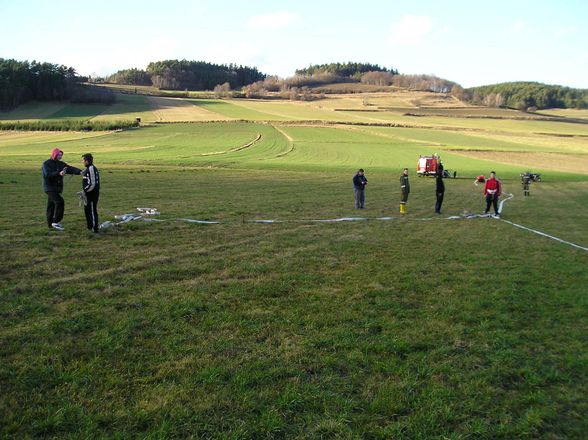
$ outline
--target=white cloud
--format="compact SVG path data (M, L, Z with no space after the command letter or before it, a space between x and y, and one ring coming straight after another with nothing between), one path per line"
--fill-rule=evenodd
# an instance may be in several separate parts
M554 30L554 35L557 37L570 37L576 35L578 32L578 28L575 26L567 26L563 27L556 27Z
M149 62L178 58L179 52L176 40L165 36L154 36L153 38L146 40L140 44L130 45L117 45L113 48L98 41L71 45L68 52L63 51L50 58L53 62L58 62L74 67L79 74L84 75L96 74L100 76L110 75L121 69L136 68L145 69ZM92 53L91 57L78 55L85 52Z
M249 19L248 26L252 28L265 30L270 29L275 29L288 27L301 21L301 17L294 13L287 11L279 11L277 12L255 16Z
M511 32L518 34L519 34L525 31L526 29L526 23L522 20L516 20L511 26Z
M259 48L246 42L235 44L230 44L220 43L210 47L205 54L205 59L208 61L221 64L228 64L232 63L248 65L252 67L257 65L262 53Z
M433 23L431 18L427 16L422 16L406 15L400 22L396 23L392 26L389 42L393 44L411 45L420 43L433 29Z

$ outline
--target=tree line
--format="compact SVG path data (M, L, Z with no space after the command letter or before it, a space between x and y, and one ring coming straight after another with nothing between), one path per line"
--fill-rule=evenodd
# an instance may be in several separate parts
M108 91L82 84L87 78L78 76L74 68L46 62L28 61L21 61L0 58L0 110L9 110L30 100L47 101L61 101L66 100L79 103L112 103L115 99L114 94Z
M385 68L376 64L348 62L312 65L303 69L297 69L295 76L284 79L263 74L256 68L233 64L221 65L200 61L167 60L149 63L146 70L136 69L121 70L103 80L112 83L134 85L152 85L161 89L176 90L213 90L218 97L231 96L230 90L242 88L246 97L266 97L271 92L278 92L279 97L291 99L316 99L316 94L331 93L324 86L337 83L360 83L386 87L393 86L414 90L450 93L460 99L471 103L496 107L508 107L524 110L551 108L588 108L588 89L579 89L533 82L512 82L464 89L454 82L430 75L402 75L394 68ZM78 76L74 68L45 62L21 61L0 58L0 110L8 110L30 100L69 100L73 102L91 102L110 103L115 100L115 95L104 88L95 88L81 84L88 79Z
M133 68L129 69L124 69L117 72L105 78L105 82L117 84L132 85L143 85L150 86L152 85L151 76L144 70Z
M327 71L313 70L313 74L297 74L291 78L281 79L275 76L270 76L265 79L243 87L243 91L247 97L258 98L273 96L278 96L283 98L308 100L315 99L317 94L334 93L355 93L359 90L351 84L356 83L385 87L391 86L413 90L458 94L464 90L454 82L431 75L403 75L389 71L367 71L363 73L355 72L350 76L341 76ZM350 84L348 88L329 88L329 84L346 83ZM275 95L267 95L272 92Z
M38 100L42 101L53 100L61 100L69 98L72 92L72 86L77 82L77 76L74 68L43 62L31 62L0 58L0 109L10 109L30 100Z
M588 108L588 89L580 89L572 88L556 85L550 85L534 82L510 82L498 84L476 87L466 89L464 98L475 104L479 104L494 107L509 107L525 111L537 109L554 108Z
M232 89L240 88L248 84L264 79L266 75L260 72L257 68L233 64L223 65L199 61L177 60L165 60L149 63L146 70L132 69L121 70L106 78L106 82L119 84L142 85L152 85L160 89L175 90L213 90L217 85L228 83Z
M345 78L354 78L355 80L359 80L362 74L369 72L387 72L393 75L398 75L398 71L392 68L388 69L375 64L352 62L340 63L335 63L321 64L311 65L306 68L296 70L295 74L299 76L310 76L320 74L329 74Z

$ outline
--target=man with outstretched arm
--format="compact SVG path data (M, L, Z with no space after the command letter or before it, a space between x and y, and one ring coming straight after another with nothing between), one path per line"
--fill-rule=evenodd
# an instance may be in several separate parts
M496 216L499 216L498 207L498 198L500 197L502 190L501 183L496 177L496 173L493 171L490 172L490 178L486 181L484 189L484 195L486 199L486 208L484 213L488 214L491 205L493 206Z
M99 172L93 162L93 158L92 154L88 153L82 156L82 161L85 167L85 168L82 172L82 190L84 194L84 208L88 231L89 230L97 234L99 228L97 206L100 188L100 179Z
M81 170L75 167L70 166L61 160L63 156L63 151L56 147L51 153L51 157L43 163L42 168L43 184L43 188L48 197L46 213L47 227L62 231L65 229L60 223L63 218L64 212L64 200L61 194L63 191L63 178L64 174L81 175Z

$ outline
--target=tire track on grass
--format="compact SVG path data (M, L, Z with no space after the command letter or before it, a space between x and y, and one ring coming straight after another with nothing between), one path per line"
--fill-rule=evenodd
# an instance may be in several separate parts
M216 152L202 153L201 156L221 155L224 154L240 151L251 147L256 143L261 140L263 134L259 133L258 133L256 138L252 141L242 146L238 147L228 150Z
M294 143L294 139L284 131L276 126L276 125L272 124L271 126L277 131L285 137L287 141L289 146L288 150L275 156L276 157L283 157L289 154L294 151L295 148Z

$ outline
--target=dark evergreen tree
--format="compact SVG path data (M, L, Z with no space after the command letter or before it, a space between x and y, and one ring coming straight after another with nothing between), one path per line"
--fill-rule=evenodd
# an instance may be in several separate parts
M151 79L154 86L164 89L181 90L185 89L192 90L213 90L215 86L220 84L229 83L232 89L239 88L245 85L258 81L263 80L266 76L255 68L244 66L238 66L234 64L226 65L220 65L201 61L173 60L167 60L150 63L147 67L147 74L151 76Z
M81 79L77 75L73 68L55 64L23 61L19 61L12 59L0 59L0 109L10 109L31 99L42 100L61 100L68 99Z
M351 62L345 63L335 63L311 65L307 68L295 70L296 75L313 75L326 73L344 77L357 77L364 73L371 72L388 72L394 75L398 75L398 71L392 68L388 69L375 64Z
M588 108L588 89L578 89L554 85L550 85L534 82L512 82L471 88L467 90L475 103L480 103L484 102L485 98L491 95L501 95L503 105L513 108L524 110L534 107L539 109L550 108Z
M146 71L134 68L128 69L120 70L114 74L107 77L106 82L117 84L136 85L152 85L151 77Z

